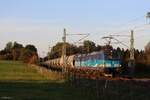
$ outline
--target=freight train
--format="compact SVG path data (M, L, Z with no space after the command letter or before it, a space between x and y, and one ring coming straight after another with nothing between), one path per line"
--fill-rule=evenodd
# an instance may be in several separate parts
M118 73L120 68L121 68L121 60L118 58L108 54L108 53L102 50L102 51L90 53L88 54L79 54L68 56L66 56L66 64L65 64L67 68L76 69L89 69L94 70L92 69L100 70L101 73L110 74ZM49 60L43 63L45 65L49 68L49 67L54 68L56 68L63 69L64 65L62 57L60 58Z

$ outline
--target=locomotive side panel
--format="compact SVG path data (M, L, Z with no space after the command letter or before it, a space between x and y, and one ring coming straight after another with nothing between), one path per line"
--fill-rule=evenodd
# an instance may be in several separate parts
M80 67L100 67L104 66L104 53L102 52L94 52L96 53L92 53L87 55L77 55L75 58L75 66Z

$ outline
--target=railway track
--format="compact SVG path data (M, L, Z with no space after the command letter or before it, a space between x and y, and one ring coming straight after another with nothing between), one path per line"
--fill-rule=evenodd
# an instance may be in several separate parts
M68 67L63 69L60 67L55 67L57 66L51 67L53 66L47 66L47 68L46 66L47 70L57 71L63 73L64 73L64 74L69 80L76 79L81 79L79 78L85 79L100 80L106 80L113 81L117 80L128 81L145 82L150 82L150 78L136 78L132 77L125 75L127 76L121 76L119 73L114 76L111 74L106 74L101 72L103 71L95 68L90 69L92 68L72 68Z

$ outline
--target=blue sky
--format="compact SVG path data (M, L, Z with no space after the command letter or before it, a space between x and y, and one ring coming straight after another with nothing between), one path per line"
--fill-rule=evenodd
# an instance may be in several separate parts
M68 33L90 33L90 35L87 39L94 41L98 44L102 44L105 42L100 38L109 34L117 33L122 34L129 34L131 29L134 29L134 27L146 24L146 13L150 11L150 0L0 0L0 41L1 39L0 45L0 49L4 48L5 44L9 41L17 41L25 45L28 44L34 44L38 49L40 55L42 56L44 54L41 52L47 52L49 46L53 46L56 42L61 41L63 28L66 28ZM139 49L143 49L146 44L150 39L148 36L150 35L150 26L146 26L142 31L135 30L135 47ZM77 40L82 37L76 36L69 36L67 41L71 42ZM122 41L129 45L129 39L119 38ZM123 33L122 30L126 30ZM116 45L119 46L121 45Z

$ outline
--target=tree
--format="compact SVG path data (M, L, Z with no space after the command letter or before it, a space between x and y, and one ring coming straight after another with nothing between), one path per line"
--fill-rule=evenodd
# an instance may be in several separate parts
M102 50L102 46L101 45L97 45L95 49L95 51L99 51Z
M118 58L122 59L123 55L123 53L119 47L118 46L116 52L117 50L117 58Z
M19 60L19 58L21 54L23 47L23 45L16 42L14 42L14 44L12 48L12 49L13 60Z
M49 54L49 58L56 58L61 57L62 49L62 48L63 43L62 42L58 42L55 46L53 46Z
M38 61L38 57L37 53L32 51L28 49L25 49L25 47L22 51L20 58L20 60L21 60L26 63L36 63Z
M38 59L38 56L36 47L33 45L28 45L24 48L23 48L20 56L20 60L24 61L26 63L37 63Z
M13 56L12 58L12 53L13 43L12 42L8 42L3 50L0 51L0 59L7 60L12 60Z
M33 52L37 52L37 48L33 45L29 44L30 45L26 45L25 49L27 49Z
M11 52L11 51L13 47L13 43L12 42L8 42L6 45L6 46L4 50L6 50L6 52Z
M72 44L67 44L67 47L66 45L67 49L66 52L67 50L66 55L72 55L78 53L78 49L77 46L76 46Z
M19 60L23 61L27 63L36 63L38 61L38 57L37 48L33 45L30 44L25 46L24 48L23 45L16 42L12 43L13 42L8 42L3 50L0 51L0 59L7 60Z
M145 49L146 57L146 61L147 65L150 65L150 42L146 45Z
M89 53L93 52L96 48L95 43L89 40L85 40L83 43L84 51L85 53Z
M59 42L54 46L53 46L51 50L48 54L48 58L51 59L61 57L62 53L62 50L63 42ZM66 55L72 55L78 53L78 49L77 46L76 46L72 44L66 43Z
M13 47L13 49L19 49L23 48L23 45L16 42L14 42Z

